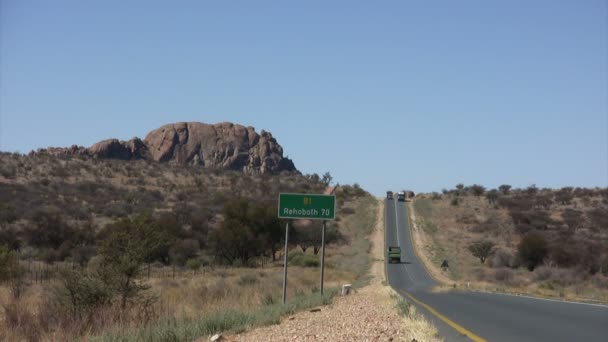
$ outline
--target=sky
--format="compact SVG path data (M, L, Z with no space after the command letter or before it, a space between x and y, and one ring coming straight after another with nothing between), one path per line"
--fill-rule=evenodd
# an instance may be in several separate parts
M506 183L517 187L608 186L608 2L600 0L528 1L160 1L52 1L0 0L0 150L25 153L35 148L50 146L89 145L107 138L145 137L148 131L170 122L193 121L212 123L228 121L270 131L302 173L330 173L340 184L357 183L378 196L387 190L439 191L459 184L482 184L490 188Z

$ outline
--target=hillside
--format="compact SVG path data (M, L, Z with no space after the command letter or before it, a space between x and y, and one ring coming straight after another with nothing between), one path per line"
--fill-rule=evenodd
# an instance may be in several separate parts
M433 267L437 268L446 259L450 267L441 273L455 283L487 289L575 299L608 301L608 189L563 188L559 189L539 189L534 186L523 189L512 189L507 184L490 191L479 185L467 187L460 185L452 190L418 196L413 204L418 225L426 243L422 250L428 255Z
M175 160L108 158L98 155L64 153L59 150L46 150L26 155L0 153L0 305L0 339L54 339L69 340L117 332L119 327L125 332L146 328L150 322L215 317L237 313L259 318L258 324L268 324L269 314L278 319L290 307L304 308L331 300L332 288L342 283L360 280L369 266L367 237L375 219L375 200L357 185L339 187L337 193L337 218L327 228L326 283L328 294L324 297L317 296L320 232L312 223L295 224L291 231L290 246L291 281L288 290L290 306L283 308L276 304L280 299L282 252L285 223L277 218L276 204L279 192L323 193L331 181L331 175L302 175L298 172L248 172L180 162L178 147ZM218 327L211 322L211 330L200 331L197 336L219 330L243 329L236 320L232 326Z

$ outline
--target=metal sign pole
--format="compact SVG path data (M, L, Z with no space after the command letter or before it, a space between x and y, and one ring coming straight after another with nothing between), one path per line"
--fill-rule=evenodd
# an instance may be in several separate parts
M288 249L289 227L289 220L286 225L285 241L284 258L284 267L283 282L282 303L283 304L287 303L286 302L286 297L287 275L287 271L288 253Z
M325 232L326 222L324 219L322 229L322 238L321 245L322 243L321 250L321 267L320 286L320 291L321 295L323 295L324 283L324 262L325 242Z

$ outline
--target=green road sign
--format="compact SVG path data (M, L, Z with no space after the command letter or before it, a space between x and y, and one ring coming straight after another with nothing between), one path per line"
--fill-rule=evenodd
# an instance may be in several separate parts
M279 207L278 218L300 219L308 219L331 220L335 219L335 195L295 194L281 193L279 196Z

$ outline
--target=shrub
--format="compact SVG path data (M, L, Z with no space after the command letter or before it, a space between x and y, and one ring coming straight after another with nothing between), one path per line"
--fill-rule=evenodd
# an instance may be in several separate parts
M543 281L551 278L553 274L552 270L550 267L544 266L539 266L541 267L537 267L534 271L534 280L537 281Z
M571 246L563 244L555 244L550 249L550 256L551 260L555 262L558 266L563 267L567 267L574 266L578 261L578 255L573 251Z
M513 267L514 263L514 257L510 252L503 250L499 250L494 253L494 255L492 259L492 267L496 268L509 267Z
M503 283L510 284L512 283L514 277L513 274L512 270L508 268L499 268L495 273L495 280L496 280Z
M543 262L548 253L548 247L547 242L543 236L537 233L531 233L523 237L518 246L518 256L522 262L527 268L529 271L533 271L536 266Z
M320 264L319 257L317 256L312 255L308 254L304 254L300 252L295 252L291 254L288 257L290 265L296 266L309 267L318 267Z
M9 303L2 306L4 310L4 325L18 335L24 338L25 341L39 341L42 330L38 323L35 315L28 310L26 306L22 305L16 301L12 301ZM3 333L0 333L0 337L2 337Z
M238 284L241 286L247 286L252 285L258 283L258 277L254 274L243 274L245 275L241 275L238 281Z
M511 185L503 184L504 185L500 185L498 189L504 195L505 195L509 194L510 188L511 190Z
M493 242L485 240L474 241L468 248L472 255L478 258L483 265L486 260L492 253L495 244Z
M409 317L411 312L411 303L402 297L399 296L398 301L397 299L396 307L400 315L405 317Z
M184 239L186 240L181 240L176 243L171 248L169 253L171 261L175 264L180 266L184 266L188 260L195 257L199 251L200 248L198 240L190 239Z
M475 185L470 186L471 193L476 196L478 197L482 196L485 192L485 187L477 184L473 184Z
M189 259L186 263L186 265L190 270L195 271L199 270L202 265L202 263L200 259Z
M109 304L114 296L114 289L104 278L95 272L88 274L67 270L60 272L59 279L62 287L56 288L52 299L56 303L58 308L70 313L74 317L82 318L87 317L94 313L94 309L101 306Z

